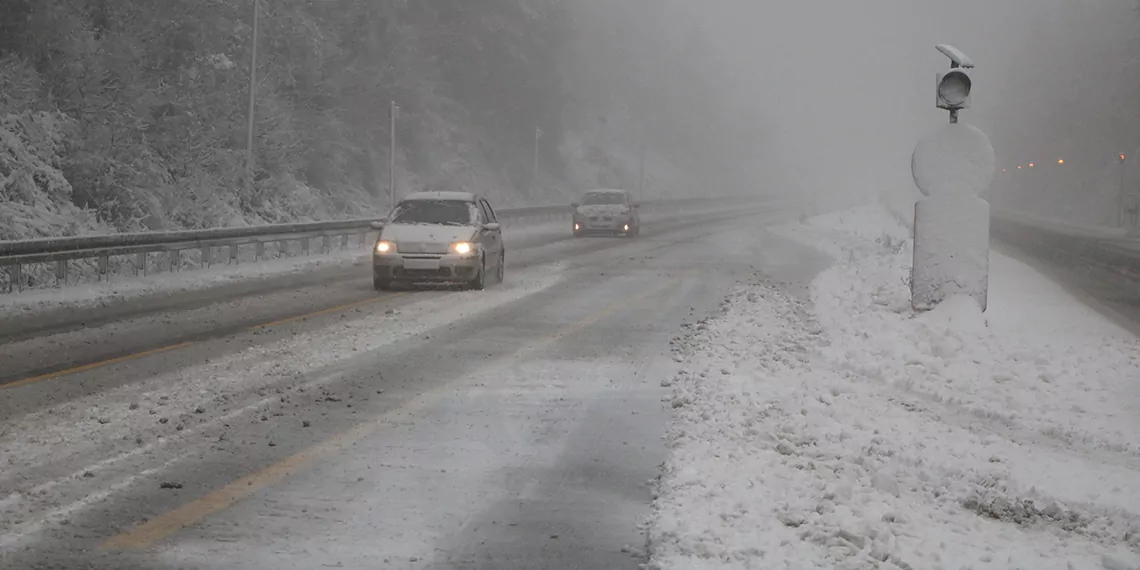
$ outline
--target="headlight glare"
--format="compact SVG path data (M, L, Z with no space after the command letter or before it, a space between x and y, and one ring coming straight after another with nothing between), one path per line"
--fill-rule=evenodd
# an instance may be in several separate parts
M452 244L451 249L454 252L461 255L465 255L471 253L474 249L474 245L469 242L459 242Z
M396 253L397 249L395 243L388 241L379 241L376 245L375 250L377 253L384 254Z

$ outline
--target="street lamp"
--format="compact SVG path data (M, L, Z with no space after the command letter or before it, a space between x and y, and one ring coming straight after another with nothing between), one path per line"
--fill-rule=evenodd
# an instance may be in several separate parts
M399 107L395 101L390 101L390 123L389 127L390 131L389 152L389 210L393 209L396 204L396 179L395 179L397 143L396 131L399 112Z
M951 59L951 69L946 72L939 73L936 78L936 107L950 111L950 123L957 123L959 110L969 108L972 85L972 80L967 70L976 66L971 59L955 47L948 45L937 45L936 49Z

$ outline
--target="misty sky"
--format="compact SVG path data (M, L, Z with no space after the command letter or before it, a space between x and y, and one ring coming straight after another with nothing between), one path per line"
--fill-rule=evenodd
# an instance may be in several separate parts
M841 0L762 2L751 0L721 0L690 8L704 12L710 33L724 47L727 61L739 74L751 98L767 109L765 129L772 134L768 152L779 155L779 161L804 187L836 189L870 196L886 185L913 186L909 174L909 156L918 137L946 121L946 113L933 108L934 74L948 66L948 60L933 49L936 43L952 43L976 60L974 108L963 113L963 120L983 128L992 137L1000 160L1016 160L1010 155L1062 153L1031 126L1057 112L1043 103L1035 107L1033 90L1049 85L1038 77L1051 58L1105 44L1121 45L1120 38L1140 31L1134 0L966 0L942 3L916 0ZM1073 90L1072 82L1061 76L1051 80L1055 88ZM1106 90L1094 84L1076 98L1092 103L1088 91ZM1064 143L1089 145L1089 140Z

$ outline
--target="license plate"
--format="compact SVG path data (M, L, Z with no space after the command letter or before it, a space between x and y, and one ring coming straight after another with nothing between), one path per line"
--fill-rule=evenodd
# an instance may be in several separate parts
M440 261L437 259L404 259L404 268L410 270L438 270L440 267Z

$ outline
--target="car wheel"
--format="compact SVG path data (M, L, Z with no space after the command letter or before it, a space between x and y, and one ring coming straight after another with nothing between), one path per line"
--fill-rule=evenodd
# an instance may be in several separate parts
M486 285L486 261L484 257L482 261L481 266L477 275L469 284L470 288L474 290L484 290Z
M505 279L505 252L501 252L499 261L498 265L496 279L497 283L503 283Z
M392 289L392 283L389 279L384 279L374 276L373 284L375 291L388 291Z

